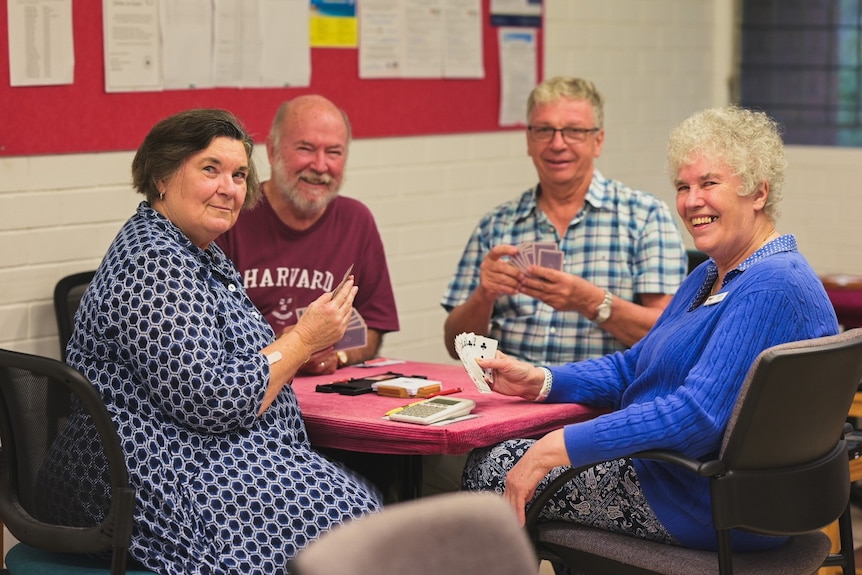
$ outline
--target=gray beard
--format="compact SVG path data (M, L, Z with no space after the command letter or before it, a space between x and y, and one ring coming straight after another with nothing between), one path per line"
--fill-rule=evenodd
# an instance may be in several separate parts
M301 174L292 179L288 179L279 168L273 166L271 178L275 191L289 202L296 211L298 216L302 218L310 218L315 216L322 212L326 207L338 194L341 185L329 189L324 196L314 199L309 199L304 196L299 188L299 184L302 178Z

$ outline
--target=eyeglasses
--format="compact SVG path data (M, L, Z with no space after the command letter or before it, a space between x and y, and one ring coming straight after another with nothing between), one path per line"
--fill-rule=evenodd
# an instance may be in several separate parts
M528 130L532 138L537 141L546 142L552 141L558 131L560 132L564 140L569 143L581 143L586 141L588 135L600 131L599 127L591 128L579 128L571 127L557 128L546 126L528 126Z

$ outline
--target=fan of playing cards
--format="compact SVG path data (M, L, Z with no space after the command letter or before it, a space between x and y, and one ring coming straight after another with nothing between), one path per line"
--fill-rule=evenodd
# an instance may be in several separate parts
M367 326L364 319L355 308L352 308L348 325L345 333L341 340L334 344L334 351L346 350L360 347L364 347L367 343ZM297 316L301 317L307 308L304 307L297 309Z
M478 335L471 332L457 335L454 343L455 349L467 372L479 391L483 393L492 393L488 383L493 381L493 373L491 369L484 370L476 363L476 359L491 359L495 357L498 344L497 340Z
M537 265L562 271L563 265L563 252L559 250L554 242L525 242L518 245L518 253L510 259L510 263L525 272L530 265Z
M355 308L352 308L348 325L345 333L341 340L335 343L334 348L335 351L340 351L367 346L367 326L364 319ZM338 285L332 292L332 297L334 297L344 285L352 272L354 265L351 264ZM307 308L304 307L297 309L297 318L301 317Z

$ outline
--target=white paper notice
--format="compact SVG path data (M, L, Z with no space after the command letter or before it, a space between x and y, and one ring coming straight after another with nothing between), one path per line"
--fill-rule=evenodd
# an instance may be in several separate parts
M403 48L403 56L402 77L409 78L439 78L443 76L443 11L441 7L441 0L405 0L404 5L404 22L405 28L400 36Z
M484 78L482 24L481 0L445 0L445 12L444 77L479 78Z
M432 78L455 77L484 78L482 39L481 0L363 0L358 4L360 38L359 47L359 73L361 78Z
M398 0L363 0L359 4L359 28L360 32L359 53L359 78L396 78L401 76L402 59L400 33L403 15Z
M234 87L306 87L310 84L311 68L309 37L309 0L215 0L214 81L217 86Z
M72 0L7 0L7 15L10 74L10 86L34 86L72 84L74 77L74 50L72 24Z
M164 73L164 88L170 89L207 88L213 87L213 61L212 57L213 33L212 25L213 9L211 0L184 0L180 2L163 1L161 5Z
M537 35L535 29L500 27L499 31L501 102L499 121L500 126L513 126L525 123L526 111L526 101L537 80L537 51L536 47Z
M260 11L260 22L261 52L259 60L259 66L261 77L261 86L270 87L306 87L310 85L311 75L310 30L310 8L308 0L261 0Z
M130 2L126 0L103 0L103 31L105 74L105 88L107 92L132 91L149 91L162 89L162 75L161 44L159 34L159 2Z
M539 0L491 0L490 5L490 13L493 15L500 15L541 16L542 10L542 2Z
M260 37L258 30L258 0L215 0L214 29L214 80L217 87L256 87L260 85L260 75L258 71L258 60Z

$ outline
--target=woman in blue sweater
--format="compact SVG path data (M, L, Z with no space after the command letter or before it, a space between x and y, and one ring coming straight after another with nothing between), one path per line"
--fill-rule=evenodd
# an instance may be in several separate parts
M774 229L786 163L777 124L763 113L730 107L697 112L672 131L668 146L669 173L677 191L676 207L697 248L711 257L689 275L651 331L630 349L600 358L553 367L536 367L502 355L479 364L494 371L493 391L539 401L574 402L610 408L611 412L588 421L569 425L537 440L514 440L472 453L464 470L464 486L468 489L501 491L524 521L524 509L538 489L560 473L559 467L603 462L578 475L545 509L543 517L566 520L660 542L707 549L715 548L707 481L665 463L623 458L625 454L644 449L672 449L696 458L715 456L741 384L756 356L766 348L782 343L835 334L839 330L835 314L819 278L798 250L793 235L781 235ZM767 548L784 540L736 531L733 544L736 550ZM595 306L602 302L603 292L596 288Z

